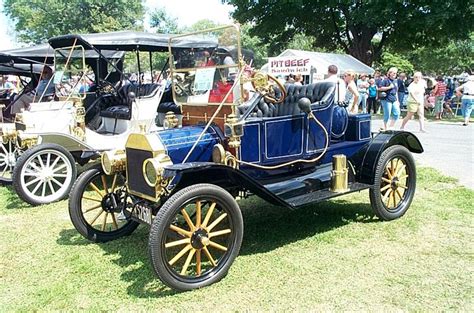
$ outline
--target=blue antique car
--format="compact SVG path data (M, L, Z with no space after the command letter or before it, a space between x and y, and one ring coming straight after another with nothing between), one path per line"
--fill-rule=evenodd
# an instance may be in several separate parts
M92 241L103 242L131 234L141 222L150 225L149 254L156 274L168 287L183 291L210 285L224 277L240 250L243 234L243 219L237 200L253 194L275 205L286 207L291 210L352 192L369 189L371 205L380 220L392 220L404 215L413 200L416 184L416 171L412 153L422 153L424 148L412 133L388 131L372 135L370 116L366 114L348 115L343 104L334 102L335 84L330 82L318 82L302 86L290 85L284 86L271 76L257 72L247 76L244 62L229 62L228 56L220 56L213 51L193 50L170 58L173 85L189 76L194 80L190 93L174 93L176 105L166 116L165 130L150 133L145 130L129 135L125 149L103 153L101 166L85 171L75 183L70 195L69 210L73 224L81 234ZM238 27L212 29L206 32L227 40L234 38L240 48ZM169 42L186 39L184 35L171 38ZM212 65L207 58L213 55Z

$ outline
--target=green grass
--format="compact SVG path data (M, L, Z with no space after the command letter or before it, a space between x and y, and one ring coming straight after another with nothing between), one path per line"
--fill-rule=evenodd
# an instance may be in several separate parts
M294 310L326 311L331 310L409 311L473 310L474 265L473 191L457 185L455 180L428 168L420 168L418 172L418 187L412 206L403 218L390 222L380 222L371 212L367 191L353 194L291 212L285 209L272 206L257 198L252 198L241 201L245 228L243 246L229 273L222 281L204 289L183 293L174 293L154 277L147 251L148 227L142 226L131 236L103 244L90 243L76 232L69 220L66 201L34 208L21 203L9 189L0 187L0 255L0 307L2 311L61 310L90 310L137 311L142 310L179 311Z

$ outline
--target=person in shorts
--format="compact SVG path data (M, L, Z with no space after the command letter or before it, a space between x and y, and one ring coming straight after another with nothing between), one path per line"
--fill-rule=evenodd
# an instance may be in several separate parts
M424 126L424 97L425 89L424 85L421 80L422 76L421 72L415 72L414 77L412 83L408 87L407 112L407 114L403 120L402 124L400 129L403 130L405 126L411 119L417 112L418 116L420 127L420 132L426 133Z

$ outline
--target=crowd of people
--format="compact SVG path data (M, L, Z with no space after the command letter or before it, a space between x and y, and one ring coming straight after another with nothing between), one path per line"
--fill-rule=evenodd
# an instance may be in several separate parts
M352 70L345 71L341 76L336 65L329 65L326 81L336 82L335 102L345 102L349 114L365 113L374 114L383 113L383 130L394 129L396 123L401 117L401 111L407 109L400 128L402 131L408 122L417 114L421 133L426 131L424 124L425 116L425 111L432 112L437 120L442 120L445 113L454 116L452 106L460 101L463 118L463 125L468 126L474 102L474 75L468 76L463 84L456 78L446 78L439 76L434 79L424 76L418 71L410 76L403 72L399 73L397 67L391 67L384 75L379 71L375 71L373 75L363 74L358 75ZM296 84L302 84L301 74L286 76L285 83Z

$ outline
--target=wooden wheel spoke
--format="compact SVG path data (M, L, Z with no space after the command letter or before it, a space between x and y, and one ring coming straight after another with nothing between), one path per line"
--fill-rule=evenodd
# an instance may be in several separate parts
M92 181L91 183L90 181L89 186L91 186L92 189L101 196L101 198L105 196L105 195Z
M188 251L193 248L192 247L191 244L189 244L185 246L173 259L168 262L171 266L175 263Z
M101 230L104 231L105 231L105 228L106 226L109 213L107 211L106 213L103 221Z
M116 173L113 178L112 184L111 187L111 192L114 192L116 187L117 179L118 175Z
M223 214L219 216L216 220L207 227L207 229L209 232L223 220L227 215L227 213L223 213Z
M404 163L397 172L396 171L395 177L398 177L406 167L406 166Z
M397 186L398 187L406 190L407 189L409 188L405 185L399 183Z
M201 250L197 250L196 253L196 272L197 276L200 276L201 274Z
M112 221L114 226L117 231L118 229L119 228L116 220L115 213L111 213Z
M387 182L385 183L391 184L391 180L384 177L382 177L382 181Z
M195 227L191 220L191 219L188 214L186 210L185 209L184 207L182 210L181 208L181 212L189 227L191 231L194 231Z
M398 188L395 190L395 191L398 196L400 198L400 202L403 198L403 197Z
M107 184L106 180L106 176L105 175L101 175L101 179L104 189L105 193L107 194L109 193Z
M197 200L199 201L196 201L196 228L199 228L201 225L201 216L202 214L201 201Z
M186 236L189 237L193 236L191 231L187 231L179 227L172 224L170 225L170 229L176 232Z
M195 249L191 249L189 252L188 257L186 259L185 264L184 264L180 274L183 275L185 275L187 270L196 250Z
M223 251L227 251L227 248L223 246L212 241L209 241L209 245L215 248Z
M386 185L379 190L382 192L390 188L391 188L391 184L388 184Z
M100 202L103 200L99 199L98 199L86 196L84 196L81 198L88 200L96 202Z
M390 195L389 200L388 206L390 207L390 201L391 199L393 203L393 207L397 206L396 205L396 202L395 193L393 190Z
M392 189L388 189L385 194L384 194L382 198L382 202L384 203L388 200L387 199L390 195L392 191Z
M226 234L231 233L231 229L223 229L225 230L215 231L217 232L212 232L208 234L208 238L210 238L220 236Z
M90 224L91 225L93 225L95 222L103 212L106 212L103 210L101 210L93 219Z
M410 176L407 174L403 175L402 174L399 178L398 176L399 180L402 180L407 178Z
M210 206L204 220L201 225L204 227L206 227L210 219L215 208L216 204L214 201Z
M204 247L203 249L208 259L214 267L218 264L216 262L207 248L208 247Z
M190 238L184 238L186 239L182 239L170 242L165 244L165 248L168 248L185 244L190 244Z
M385 172L390 180L394 177L393 176L391 172L391 170L388 164L387 163L387 168L386 166Z
M97 209L100 208L101 208L101 204L94 206L85 210L83 213L84 214Z

